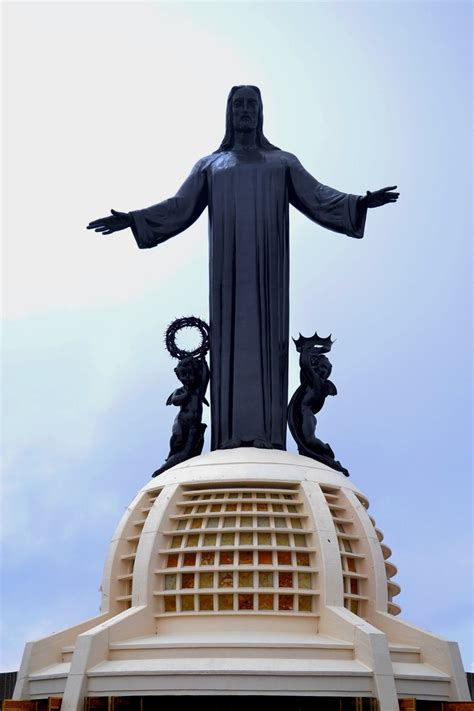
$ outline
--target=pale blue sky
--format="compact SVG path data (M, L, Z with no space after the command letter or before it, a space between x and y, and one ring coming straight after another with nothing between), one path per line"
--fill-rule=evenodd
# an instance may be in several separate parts
M292 210L291 334L334 333L333 374L339 393L319 416L319 431L371 502L371 511L394 553L403 619L460 642L466 669L473 663L472 639L471 330L471 5L451 2L210 3L5 3L4 155L6 160L4 242L3 450L4 454L2 670L17 669L25 642L95 615L107 544L125 507L166 455L173 412L163 404L175 385L171 360L163 349L162 334L173 317L192 313L207 319L207 214L182 235L153 250L138 251L129 232L106 238L84 230L86 224L112 208L131 211L173 195L195 161L215 149L223 136L226 95L233 84L252 83L262 88L266 134L273 143L295 154L317 179L343 191L358 193L397 183L401 193L400 203L369 213L365 240L351 240L323 230ZM296 353L290 360L291 388L299 381Z

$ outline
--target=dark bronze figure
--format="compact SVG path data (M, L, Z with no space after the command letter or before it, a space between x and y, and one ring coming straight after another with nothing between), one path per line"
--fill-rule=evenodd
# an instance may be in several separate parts
M391 186L363 196L343 193L319 182L304 169L297 157L272 145L263 134L263 108L259 88L252 86L239 86L232 89L228 97L224 140L216 151L198 161L174 197L147 208L126 213L112 210L112 215L92 222L87 227L105 235L130 227L140 248L153 247L178 234L195 222L205 208L209 206L211 367L211 450L246 446L285 449L288 387L289 301L289 203L323 227L356 238L363 237L367 209L397 201L398 195Z
M330 351L332 346L331 337L321 339L315 331L314 337L306 338L300 335L297 340L293 339L297 350L300 354L300 385L291 399L288 409L288 422L291 433L297 444L299 453L321 462L349 477L348 471L335 459L335 455L329 444L323 442L315 436L317 421L315 415L322 409L327 396L337 396L336 386L328 379L332 370L332 365L324 354Z
M203 403L209 405L205 395L209 379L209 370L205 358L209 345L207 323L193 317L187 317L173 322L167 330L165 339L168 350L173 357L179 358L179 362L174 371L182 385L171 394L166 401L166 405L173 405L180 408L179 412L174 421L170 443L170 451L165 463L151 476L155 477L168 469L201 453L203 448L206 425L202 423ZM177 347L175 337L180 328L187 328L195 326L201 331L201 344L192 352L183 351Z

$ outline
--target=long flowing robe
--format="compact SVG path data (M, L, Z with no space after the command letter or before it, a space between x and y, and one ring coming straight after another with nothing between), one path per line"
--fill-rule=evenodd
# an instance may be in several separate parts
M283 151L258 149L249 151L230 151L214 153L200 160L175 196L151 207L131 212L133 234L140 249L153 247L186 229L196 220L207 206L209 210L211 421L211 450L253 445L286 449L289 322L289 203L322 227L360 239L364 232L366 209L359 196L343 193L322 184L309 174L294 155Z

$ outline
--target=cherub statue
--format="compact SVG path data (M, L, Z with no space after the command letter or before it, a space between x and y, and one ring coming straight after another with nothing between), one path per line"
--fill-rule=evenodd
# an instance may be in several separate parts
M313 337L307 338L300 335L297 340L293 339L297 350L300 354L300 385L291 399L288 409L288 422L291 433L297 444L299 453L319 461L349 477L348 471L337 461L331 446L316 437L315 432L317 421L315 415L322 409L327 396L337 396L336 386L328 379L332 370L332 365L324 353L330 352L332 344L331 337L321 338L315 333Z
M203 448L206 425L201 422L203 410L203 403L209 405L205 395L209 379L209 370L205 358L196 358L188 356L180 361L174 371L182 386L176 389L167 399L166 405L174 405L181 408L173 423L169 454L165 462L152 476L155 477L175 465L201 453Z

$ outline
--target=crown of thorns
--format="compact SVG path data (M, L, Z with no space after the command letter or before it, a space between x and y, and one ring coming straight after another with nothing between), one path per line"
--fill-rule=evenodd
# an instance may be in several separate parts
M187 357L199 358L203 358L209 350L209 327L207 323L197 317L192 316L176 319L170 324L165 333L165 341L166 347L171 357L182 360ZM179 331L186 328L194 328L198 330L201 338L200 344L193 350L189 351L179 348L176 343L176 337Z

